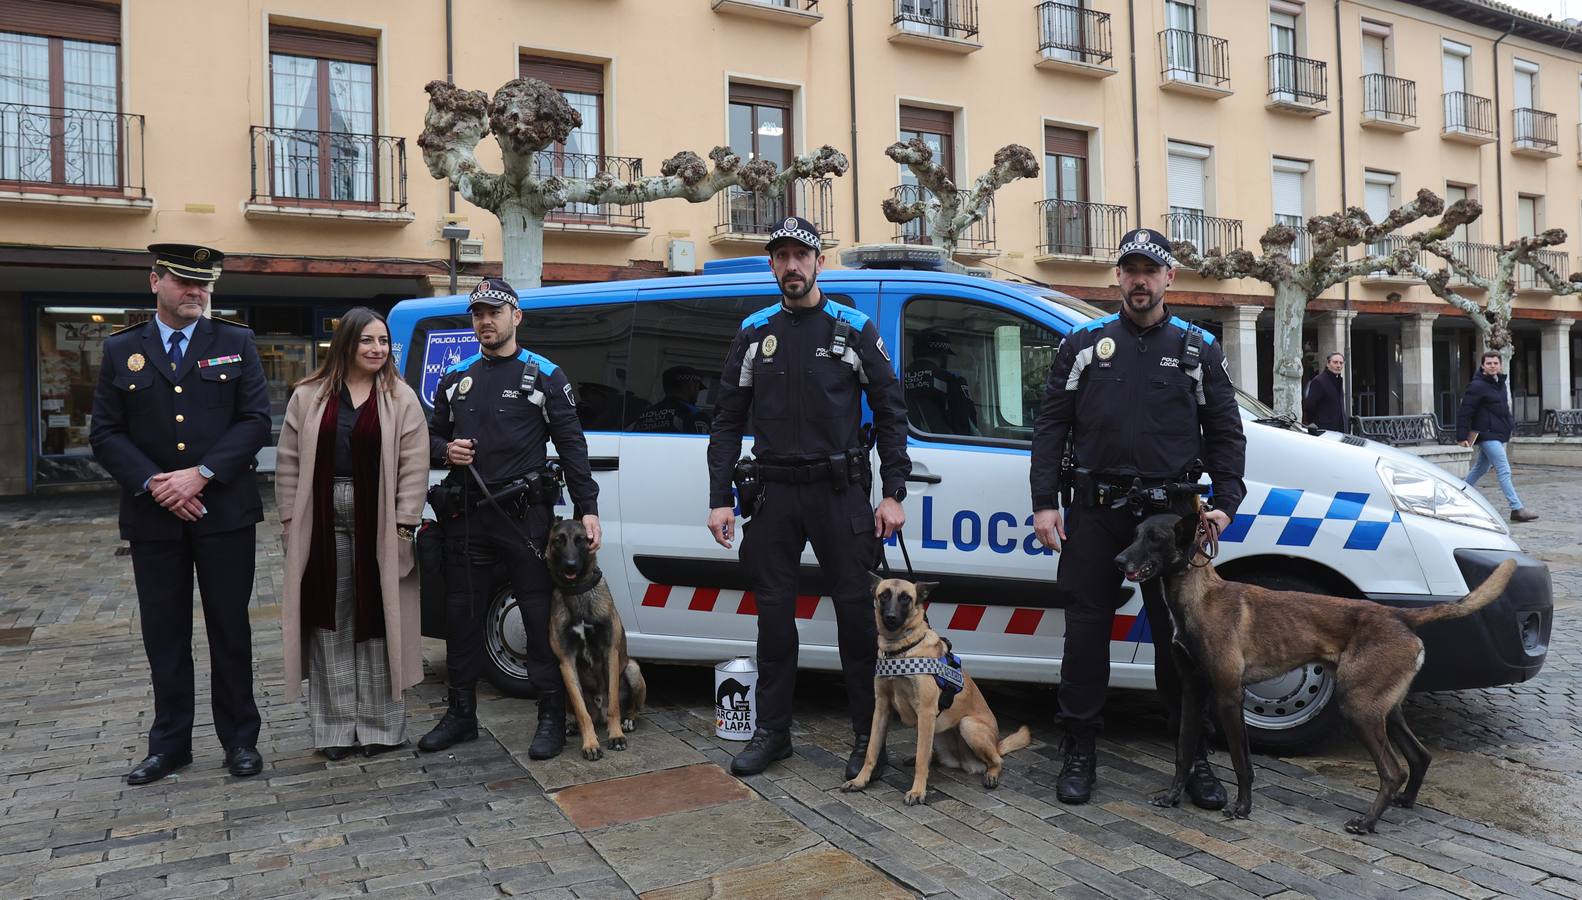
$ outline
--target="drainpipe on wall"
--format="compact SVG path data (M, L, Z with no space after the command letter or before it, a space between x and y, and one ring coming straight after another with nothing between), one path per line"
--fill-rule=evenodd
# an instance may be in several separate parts
M855 80L855 25L854 0L848 0L847 8L848 16L848 70L851 142L850 165L849 173L853 189L853 244L860 243L860 185L858 171L857 90Z
M454 86L453 43L453 0L445 0L445 32L447 83ZM454 184L448 184L448 213L456 213L456 189ZM455 253L455 242L451 242L453 257ZM451 262L453 271L456 264L454 257Z
M1338 118L1340 186L1340 203L1342 215L1348 206L1346 155L1346 129L1348 124L1345 113L1343 61L1343 42L1340 9L1340 0L1336 0L1334 7L1334 26L1336 41L1336 73ZM1352 384L1351 325L1351 311L1350 279L1342 282L1345 325L1343 343L1341 348L1345 361L1344 376L1347 384ZM1353 403L1347 402L1342 404L1347 412L1353 409Z
M1128 29L1130 46L1130 89L1132 132L1134 155L1134 205L1135 227L1143 228L1141 204L1141 164L1138 99L1135 7L1134 0L1127 0Z
M1513 14L1510 20L1510 25L1506 33L1495 40L1492 49L1493 53L1494 83L1494 120L1496 155L1497 222L1499 241L1502 246L1505 242L1505 221L1504 214L1502 136L1500 108L1501 91L1499 81L1498 46L1513 32L1516 21Z

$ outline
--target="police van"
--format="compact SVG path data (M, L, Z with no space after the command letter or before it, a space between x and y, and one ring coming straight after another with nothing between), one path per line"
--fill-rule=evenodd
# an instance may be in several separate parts
M918 579L941 582L931 597L930 619L979 678L1052 684L1060 679L1064 619L1054 587L1057 559L1034 535L1028 476L1031 436L1047 370L1062 336L1105 312L1053 289L965 274L930 248L879 246L846 250L842 269L825 269L818 281L826 296L874 318L906 388L911 464L903 538ZM709 261L702 275L545 288L524 293L519 342L569 371L589 448L605 536L600 560L637 658L707 664L755 652L755 600L735 552L718 547L707 532L706 428L728 346L745 318L781 299L765 257ZM1428 625L1420 632L1428 650L1415 690L1487 687L1531 679L1544 663L1552 620L1551 579L1544 563L1521 553L1500 516L1476 490L1410 453L1346 434L1309 433L1242 392L1239 402L1247 436L1247 497L1221 540L1217 567L1227 579L1414 607L1456 600L1507 557L1520 565L1503 598L1471 617ZM463 295L401 301L389 316L397 365L427 407L443 371L477 351ZM1326 665L1314 664L1248 688L1244 712L1254 740L1269 749L1299 748L1333 728L1337 716L1334 680ZM1128 584L1109 640L1112 685L1152 690L1155 653L1139 595ZM838 671L835 614L810 549L804 555L797 607L802 666ZM527 693L522 625L508 586L500 588L487 615L488 677L507 693ZM442 637L443 615L431 607L424 616L427 636ZM885 551L893 567L902 559L893 538Z

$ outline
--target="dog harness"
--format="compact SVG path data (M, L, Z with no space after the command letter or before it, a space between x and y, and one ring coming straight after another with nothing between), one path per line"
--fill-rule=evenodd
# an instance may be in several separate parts
M877 660L875 666L875 677L897 677L921 675L933 676L940 689L939 708L942 712L950 707L955 697L964 687L964 675L959 658L948 649L946 654L941 658L921 657L890 657Z

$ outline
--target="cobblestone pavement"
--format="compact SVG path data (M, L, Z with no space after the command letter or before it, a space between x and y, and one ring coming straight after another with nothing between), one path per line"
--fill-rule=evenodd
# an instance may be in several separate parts
M1547 667L1531 684L1411 697L1406 715L1436 758L1417 810L1387 812L1377 835L1352 837L1340 825L1371 798L1376 782L1362 750L1342 738L1310 758L1259 758L1252 820L1232 821L1191 808L1155 810L1146 798L1166 781L1170 752L1159 710L1143 693L1118 692L1101 745L1099 792L1089 807L1064 807L1053 800L1059 735L1050 723L1051 693L1023 687L989 689L1003 729L1030 722L1034 745L1009 757L1002 786L993 792L955 771L934 769L928 806L904 807L900 797L909 779L895 772L860 795L838 791L847 741L838 683L828 675L804 674L798 695L796 756L766 775L737 781L721 770L735 746L713 738L708 670L651 667L652 709L631 738L632 749L589 764L572 752L548 763L526 760L534 704L485 694L482 739L436 756L405 750L372 760L325 761L311 752L303 705L283 703L276 583L280 561L276 540L260 540L253 614L265 773L246 781L226 776L204 704L206 648L196 627L200 700L193 766L157 785L130 788L123 775L141 756L152 706L128 559L116 534L113 496L90 494L0 502L0 897L270 896L621 897L784 896L1137 897L1582 897L1582 515L1582 480L1575 469L1521 467L1518 490L1543 519L1515 531L1525 548L1551 564L1558 605ZM430 677L409 695L410 731L421 735L443 711L442 643L426 641ZM911 749L905 730L891 740L896 757Z

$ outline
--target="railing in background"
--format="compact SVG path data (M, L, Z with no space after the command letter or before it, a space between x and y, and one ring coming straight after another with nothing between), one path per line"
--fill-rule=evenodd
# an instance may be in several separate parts
M1229 73L1228 40L1186 30L1168 29L1158 33L1158 38L1163 78L1168 81L1184 81L1200 83L1222 88L1228 87Z
M271 203L278 206L282 202L359 207L384 211L401 211L407 207L405 139L393 136L251 126L252 203Z
M808 220L817 228L821 238L826 244L834 241L833 187L831 179L794 179L786 193L775 195L759 194L735 187L717 195L716 234L737 234L766 236L778 228L788 216L799 216Z
M967 252L992 250L995 246L995 210L992 196L985 209L983 218L971 226L958 240L958 250ZM932 244L932 239L925 216L898 226L893 240L901 243L918 244ZM932 192L914 183L892 187L892 198L899 203L908 204L932 199ZM959 201L965 201L972 192L961 189L957 193Z
M1443 95L1444 117L1444 129L1448 132L1458 132L1492 138L1494 134L1492 104L1490 99L1462 92L1448 92Z
M1042 238L1036 252L1040 255L1055 255L1111 259L1119 248L1121 236L1127 229L1126 217L1127 208L1123 206L1054 199L1037 202Z
M1447 242L1447 246L1458 260L1475 275L1485 278L1493 278L1497 271L1499 253L1501 248L1497 245L1469 242ZM1449 265L1437 257L1430 255L1424 265L1431 270L1446 269ZM1467 280L1452 272L1451 284L1469 284Z
M630 182L642 178L642 162L640 158L557 152L550 150L541 150L533 156L532 175L541 178L551 177L590 179L607 174L617 181ZM638 203L624 205L614 204L571 203L550 212L546 221L566 225L586 225L639 228L644 224L644 204Z
M1290 258L1293 264L1301 264L1307 261L1311 256L1311 236L1305 225L1305 221L1301 217L1276 214L1275 219L1275 224L1285 226L1293 232L1295 237L1290 249Z
M1558 127L1556 114L1529 108L1517 108L1512 110L1514 132L1513 137L1516 144L1521 147L1553 152L1558 146Z
M977 0L894 0L893 25L902 30L965 40L974 39L978 33Z
M1565 271L1569 263L1568 256L1563 251L1551 250L1534 250L1532 256L1538 261L1548 266L1562 282L1567 280L1570 273ZM1540 291L1550 291L1549 285L1539 277L1532 265L1526 262L1519 264L1517 272L1517 285L1519 290Z
M1207 216L1200 211L1179 207L1172 207L1164 217L1164 233L1173 241L1191 241L1200 254L1205 254L1217 249L1223 253L1242 247L1242 224L1240 220Z
M1392 234L1366 246L1368 255L1382 256L1392 254L1407 247L1410 242L1407 237ZM1431 271L1443 265L1441 261L1421 249L1415 257L1416 263ZM1412 279L1417 277L1410 270L1392 274L1388 269L1381 269L1371 273L1371 277Z
M16 187L35 191L40 185L70 193L117 194L146 198L144 179L144 116L134 114L0 102L0 189Z
M1316 106L1327 104L1327 87L1326 64L1320 61L1283 53L1275 53L1267 56L1269 82L1268 95L1272 100Z
M1415 91L1415 81L1385 74L1368 74L1362 76L1363 96L1363 113L1365 118L1378 119L1405 124L1415 125L1417 117Z
M1070 60L1095 65L1105 65L1112 60L1110 14L1063 3L1045 2L1038 5L1037 10L1039 22L1040 54L1046 58Z

